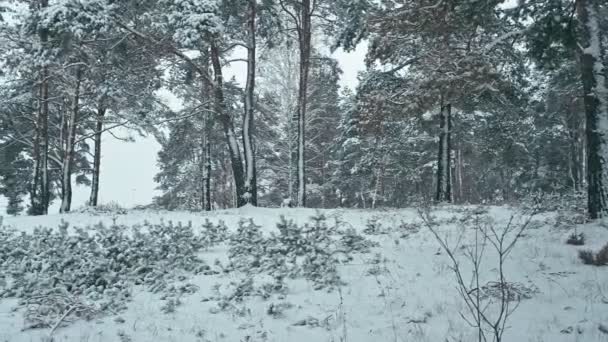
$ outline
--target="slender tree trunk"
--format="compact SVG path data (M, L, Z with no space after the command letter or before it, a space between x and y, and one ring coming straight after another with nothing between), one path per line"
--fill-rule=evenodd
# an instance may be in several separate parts
M205 120L205 127L206 131L205 138L205 162L204 160L205 166L205 211L211 211L212 208L211 203L211 147L209 135L211 131L210 128L210 124L208 120Z
M451 135L451 104L443 105L443 100L442 103L440 113L440 135L438 159L437 178L437 183L436 202L451 202L451 180L450 171Z
M606 162L608 157L608 91L604 72L603 57L602 34L599 21L599 8L600 0L577 0L577 12L580 29L579 45L583 49L580 56L581 77L583 86L586 118L587 153L588 210L589 216L593 219L606 216L608 210L607 199L606 179L608 175Z
M234 125L232 118L226 109L223 88L223 75L221 66L219 49L214 41L211 45L211 58L214 74L214 83L213 87L214 99L214 110L223 127L224 133L227 140L234 180L236 201L236 206L240 207L246 204L245 198L244 173L241 155L235 132Z
M244 201L257 207L257 187L256 166L253 135L254 133L254 98L255 84L256 52L256 15L257 0L248 0L247 42L247 50L248 54L247 63L247 76L245 92L245 111L243 123L243 147L245 158L245 167L246 171L245 178Z
M462 150L458 148L457 155L457 170L456 172L457 176L458 190L458 200L460 203L464 202L463 185L463 163Z
M297 205L303 208L306 204L306 188L305 165L305 122L307 109L308 81L310 65L311 45L311 20L312 12L310 0L302 0L300 11L300 26L298 30L299 39L300 61L300 70L297 117L298 135L297 177Z
M49 104L49 73L48 66L44 65L40 73L40 90L38 128L38 135L37 139L39 144L37 156L39 157L36 166L37 170L34 181L35 187L40 192L39 199L35 201L36 205L32 213L36 215L48 215L50 198L49 169ZM49 33L47 29L41 29L39 33L40 41L44 52L49 39ZM40 0L39 5L41 10L49 6L48 0Z
M72 169L74 157L76 128L77 128L77 122L79 118L80 94L80 88L82 72L79 66L76 72L76 84L72 110L70 112L68 120L66 120L67 130L66 145L64 155L62 175L62 201L60 209L60 212L65 213L71 211L72 191L72 186L71 182L72 176Z
M41 160L40 171L41 176L40 183L40 195L41 215L47 215L50 202L50 189L48 169L49 136L48 129L49 107L49 103L48 67L44 66L42 74L42 97L41 126L41 139L40 156Z
M296 175L297 166L295 161L297 160L297 148L295 148L297 140L297 134L294 133L297 132L296 126L297 120L297 114L290 116L288 124L288 190L289 198L291 202L290 206L291 205L295 205L297 202L297 197L295 189L297 183L295 175Z
M95 207L98 205L98 199L100 184L101 155L102 135L104 120L106 109L102 106L100 106L97 111L95 132L94 139L94 159L92 179L90 199L89 200L89 205Z
M41 179L41 167L40 144L42 132L41 133L42 119L42 82L37 90L38 90L38 102L37 115L35 129L35 134L33 150L34 164L34 175L30 193L30 199L31 207L30 214L35 215L41 215L42 213L39 187Z
M572 184L574 192L580 191L579 184L580 186L579 178L580 180L579 167L580 162L579 157L579 153L577 147L577 139L578 141L577 133L574 128L569 135L570 139L569 143L570 145L570 152L569 165Z

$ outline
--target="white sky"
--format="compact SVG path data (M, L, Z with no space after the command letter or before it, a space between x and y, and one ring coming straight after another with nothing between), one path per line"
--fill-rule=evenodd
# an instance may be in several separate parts
M106 133L103 140L102 153L102 162L99 199L100 203L116 202L125 207L130 207L141 204L149 204L154 196L159 194L156 190L157 184L152 180L159 170L157 164L157 156L160 146L153 137L141 138L136 136L136 142L130 143L118 140ZM358 72L365 70L364 60L367 44L361 44L355 51L348 53L340 50L335 52L333 56L337 59L343 72L340 85L344 87L356 88ZM71 207L75 209L84 205L88 200L91 188L82 186L74 186L73 203ZM244 84L246 67L245 63L236 63L226 70L226 77L230 78L234 76L239 83ZM57 200L51 208L50 212L58 212L60 204ZM124 136L127 132L115 131L117 135ZM0 210L5 211L0 202Z

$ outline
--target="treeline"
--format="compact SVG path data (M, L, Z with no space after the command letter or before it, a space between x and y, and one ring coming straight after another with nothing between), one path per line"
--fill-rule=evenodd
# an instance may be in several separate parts
M163 194L154 200L156 205L171 209L207 210L248 204L266 206L356 207L405 206L424 201L471 203L498 203L521 200L539 193L573 194L587 191L590 217L601 217L606 210L605 162L608 97L605 68L608 20L608 6L600 0L546 0L511 4L504 1L470 0L375 1L359 0L143 0L119 2L108 0L15 1L3 12L0 114L0 192L9 199L9 212L18 213L26 206L30 214L46 214L51 201L60 199L62 212L71 210L71 182L91 185L90 205L98 205L102 134L124 126L144 134L153 134L162 145L158 160L161 170L156 179ZM363 41L367 43L366 70L360 74L357 89L339 89L341 70L329 51L338 48L350 51ZM183 102L181 111L168 109L158 98L158 89L169 89ZM236 62L247 66L244 85L223 76Z

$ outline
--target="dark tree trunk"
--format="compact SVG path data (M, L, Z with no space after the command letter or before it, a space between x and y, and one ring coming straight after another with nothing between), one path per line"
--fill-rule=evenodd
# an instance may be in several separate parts
M587 153L588 210L589 216L593 219L605 216L608 209L606 188L604 184L607 170L606 155L608 140L608 127L603 127L608 119L608 107L606 89L607 85L605 79L603 61L602 33L599 27L599 0L578 0L577 5L577 12L580 30L579 45L583 49L580 55L581 76L584 94L584 103L586 119Z
M96 123L94 139L94 161L92 179L91 189L91 193L89 201L89 205L94 207L98 205L98 199L100 183L101 154L103 123L105 115L106 110L101 105L98 109L96 117Z
M299 13L300 17L300 25L298 29L300 57L300 70L297 117L298 136L297 175L296 184L297 182L297 205L303 208L306 204L306 188L305 165L305 122L307 109L308 93L308 81L310 65L311 45L311 20L312 12L310 0L302 0Z
M451 178L450 173L451 165L451 160L450 156L451 152L451 104L443 105L443 100L442 103L440 113L440 134L438 160L437 175L437 181L436 202L451 202Z
M236 137L234 126L232 118L226 109L223 88L223 77L219 49L214 41L211 45L211 58L214 74L214 83L213 87L214 99L214 111L223 127L224 133L227 140L233 174L236 196L236 206L240 207L246 204L245 198L244 173L240 151Z
M256 166L253 134L254 136L254 98L255 84L256 52L256 12L257 0L248 0L248 7L247 36L247 49L248 53L247 64L247 75L244 104L245 110L243 122L243 146L245 158L245 179L244 200L252 205L257 206L257 187Z
M73 99L72 108L68 118L65 123L67 128L66 133L66 142L63 161L62 180L62 201L60 209L60 213L66 213L71 210L72 194L72 186L71 182L72 178L75 149L75 139L77 124L79 117L79 112L80 88L82 72L79 66L76 72L76 79L75 94Z
M50 183L48 171L48 153L49 137L48 130L49 108L49 71L47 66L42 67L41 86L41 113L40 128L41 132L40 143L40 156L41 160L40 165L40 214L47 215L50 202ZM41 44L45 50L48 41L48 36L49 34L47 29L42 29L40 33ZM41 0L41 8L45 8L48 7L48 0Z
M211 146L209 136L210 131L209 127L210 123L207 121L205 125L207 132L205 139L205 182L204 188L205 194L204 193L205 201L204 199L205 206L204 211L211 211L212 208L211 203Z
M33 150L34 164L34 175L32 185L30 191L30 200L31 206L29 214L34 215L42 215L40 194L41 172L41 155L40 151L42 130L41 131L42 123L42 78L40 78L40 84L38 88L38 102L37 115L35 129L35 134Z

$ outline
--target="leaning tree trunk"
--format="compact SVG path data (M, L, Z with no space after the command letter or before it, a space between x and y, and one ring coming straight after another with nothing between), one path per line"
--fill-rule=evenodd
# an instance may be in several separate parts
M451 179L450 170L451 134L451 103L444 106L442 102L440 113L440 135L437 172L437 181L436 202L451 202Z
M95 207L98 205L98 199L100 183L101 155L102 135L103 127L103 123L105 115L106 109L102 106L100 106L97 111L96 120L96 124L94 138L94 159L92 179L90 199L89 200L89 205Z
M226 109L223 88L223 77L219 49L214 41L210 47L212 65L214 73L214 83L213 87L214 99L214 111L222 125L228 146L233 174L236 196L236 206L240 207L246 204L245 198L244 173L240 151L236 136L232 118Z
M82 72L78 66L76 73L76 84L75 93L73 101L73 106L66 124L67 124L67 132L66 143L63 161L62 180L62 201L60 209L61 214L71 211L72 193L72 187L71 183L72 177L72 169L74 158L76 128L79 117L79 106L80 88Z
M300 61L300 69L297 116L298 136L297 175L296 184L297 182L297 205L303 208L306 204L306 189L305 166L305 123L307 108L307 101L308 81L310 65L311 45L311 4L310 0L302 0L300 11L300 26L298 30L299 39Z
M608 175L606 162L608 157L608 91L604 72L603 57L602 35L599 22L599 6L600 0L578 0L577 5L577 13L581 31L579 44L583 50L580 56L581 77L583 85L586 120L587 152L588 209L589 216L593 219L606 216L608 209L606 187L604 183Z
M247 62L247 74L244 105L245 109L243 124L243 147L245 159L245 170L246 168L245 179L244 200L248 203L257 206L257 187L256 166L253 135L254 125L254 101L255 79L256 57L256 12L257 0L249 0L248 5L247 38L247 51L248 55Z

